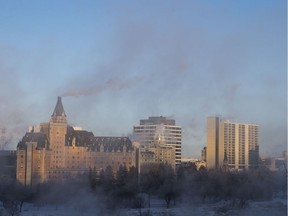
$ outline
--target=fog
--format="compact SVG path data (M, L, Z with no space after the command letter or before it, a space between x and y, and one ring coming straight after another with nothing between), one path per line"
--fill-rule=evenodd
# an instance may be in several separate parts
M63 99L64 107L69 121L97 134L116 136L131 133L133 127L142 119L152 116L173 116L178 124L183 127L183 156L188 157L199 157L201 149L205 146L206 117L216 114L239 122L260 124L260 153L266 155L278 156L287 147L287 132L286 51L286 5L284 1L270 3L226 2L211 5L203 2L184 1L180 4L173 1L146 2L104 3L89 2L83 5L74 1L70 3L43 3L1 2L2 32L0 39L0 87L0 127L6 127L10 150L14 148L29 126L49 120L57 96L70 96ZM121 128L114 122L121 122Z
M246 172L235 172L207 171L203 166L198 172L194 164L178 168L176 174L169 165L148 166L142 169L142 173L139 177L135 168L128 169L120 166L115 176L109 167L99 173L92 169L85 174L60 182L48 182L26 187L6 177L0 179L0 200L3 204L4 210L8 215L29 215L33 212L44 212L62 215L63 213L73 215L127 215L131 214L144 215L159 215L161 211L165 211L172 215L188 215L192 213L198 213L198 215L207 215L207 211L216 214L231 214L235 212L239 215L252 215L257 211L275 215L284 215L287 211L287 186L286 171L273 172L264 169Z

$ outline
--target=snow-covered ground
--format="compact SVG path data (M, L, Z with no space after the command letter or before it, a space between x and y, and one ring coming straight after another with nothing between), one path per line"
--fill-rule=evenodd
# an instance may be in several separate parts
M231 202L226 202L222 201L217 203L209 204L189 205L185 204L179 205L175 207L173 206L169 209L164 208L166 207L161 208L143 209L142 212L150 212L149 216L151 215L156 216L203 216L214 216L218 215L244 216L287 216L287 200L281 199L276 199L271 201L255 202L250 202L244 209L240 209L230 206ZM124 216L128 216L137 215L138 211L136 210L124 210L118 215Z
M165 207L165 203L161 200L153 199L151 201L151 208L147 208L141 209L143 216L190 216L194 215L199 216L203 215L208 216L220 215L243 216L255 216L253 215L262 216L283 216L287 215L287 199L275 199L271 201L248 202L248 205L243 209L239 209L235 207L232 207L231 202L222 201L217 203L207 204L193 204L184 203L178 204L168 209ZM79 205L69 206L59 206L57 210L55 206L43 206L39 208L34 206L33 204L24 204L21 216L88 216L92 215L97 216L97 215L106 216L135 216L139 215L139 209L129 209L107 210L104 211L103 208L97 207L97 203L91 204L92 203L84 204L79 199ZM3 208L0 215L7 215Z

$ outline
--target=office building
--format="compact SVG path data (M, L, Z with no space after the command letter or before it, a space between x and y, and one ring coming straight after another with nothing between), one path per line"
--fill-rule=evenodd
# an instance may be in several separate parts
M181 164L181 151L182 135L182 131L181 126L176 126L175 120L171 119L167 119L166 117L161 116L159 117L149 117L148 119L140 120L140 126L134 126L133 133L136 140L139 141L142 147L152 146L162 146L162 151L164 146L166 147L170 147L174 148L175 154L174 156L175 160L175 165ZM171 151L168 148L167 151ZM168 155L171 154L167 152Z

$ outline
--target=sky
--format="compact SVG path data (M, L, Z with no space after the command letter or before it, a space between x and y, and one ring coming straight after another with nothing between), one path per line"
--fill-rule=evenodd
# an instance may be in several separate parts
M177 125L182 126L182 156L187 157L200 158L201 150L206 144L206 125L207 117L216 115L238 122L260 124L260 156L280 156L282 151L287 149L287 4L285 0L202 1L192 0L142 0L136 1L120 0L95 1L83 0L56 0L44 1L20 0L12 1L0 0L0 128L6 128L5 138L7 142L6 149L15 149L18 142L24 135L29 126L49 121L57 100L57 96L62 96L62 100L69 124L79 126L100 136L126 136L132 134L134 125L139 125L139 121L150 116L163 116L175 119Z

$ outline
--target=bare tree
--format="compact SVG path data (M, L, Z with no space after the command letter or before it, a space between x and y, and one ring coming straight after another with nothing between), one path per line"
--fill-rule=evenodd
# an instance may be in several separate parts
M142 216L142 208L144 208L147 202L145 198L144 194L137 194L137 195L134 200L134 207L136 207L138 209L139 213L140 216Z

